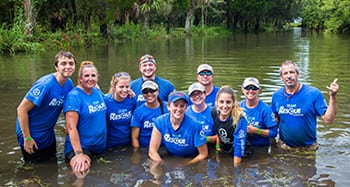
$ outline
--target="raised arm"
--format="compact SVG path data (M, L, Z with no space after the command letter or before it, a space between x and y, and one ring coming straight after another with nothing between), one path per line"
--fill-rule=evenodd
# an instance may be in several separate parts
M329 95L330 95L328 107L325 113L322 117L323 121L328 124L330 124L334 122L336 115L337 110L336 99L336 94L338 91L339 87L337 83L337 79L336 79L330 84L332 85L326 87L329 89Z

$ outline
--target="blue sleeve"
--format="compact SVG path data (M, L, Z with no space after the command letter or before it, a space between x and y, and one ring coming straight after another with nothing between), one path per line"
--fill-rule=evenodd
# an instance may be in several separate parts
M271 138L275 138L277 135L278 130L277 126L272 127L268 128L269 130L269 132L268 137Z
M42 102L45 97L46 93L46 89L47 90L45 86L41 84L34 84L27 93L25 97L27 99L33 103L35 105L40 107L40 106Z
M63 109L64 113L68 112L69 111L75 111L79 113L80 113L80 108L81 104L79 103L81 103L80 98L78 94L75 90L73 90L69 93L68 93L67 97L64 101L64 105Z
M323 116L325 113L328 107L325 99L320 91L319 92L318 90L316 99L315 104L315 109L317 113L318 116Z
M205 143L206 143L206 139L205 132L203 130L201 124L200 126L200 122L196 122L199 124L196 126L195 133L195 138L194 136L195 142L195 147L197 148L201 146ZM196 124L191 124L194 125Z
M132 116L130 125L131 127L135 127L140 128L141 126L141 122L140 124L141 118L140 120L141 116L140 114L143 113L138 109L136 109Z
M269 106L266 105L265 109L264 110L263 118L265 126L266 126L269 131L268 137L271 138L273 138L277 136L277 123L274 114Z
M247 120L243 117L241 117L235 130L234 135L234 140L233 147L234 151L233 156L235 156L241 159L244 154L246 144L247 130Z

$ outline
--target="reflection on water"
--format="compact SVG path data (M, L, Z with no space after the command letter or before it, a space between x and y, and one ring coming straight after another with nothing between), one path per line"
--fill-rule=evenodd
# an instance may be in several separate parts
M272 146L271 155L257 149L254 155L244 160L240 167L234 168L230 157L221 157L218 163L214 153L207 160L194 165L185 167L180 164L185 161L181 158L165 156L166 164L156 165L147 159L147 150L134 151L130 148L121 148L110 150L102 157L96 158L87 177L77 180L64 160L63 149L64 140L63 131L64 122L62 116L56 129L58 148L57 161L38 165L23 165L15 134L15 117L16 107L30 86L37 78L54 70L52 61L57 50L32 55L0 56L0 154L0 178L4 186L24 186L29 184L71 186L175 186L221 186L225 185L252 186L349 186L350 164L350 131L349 98L350 88L345 84L349 81L350 65L350 36L303 33L300 29L285 33L267 33L256 35L237 35L226 38L208 38L162 41L134 42L96 48L82 49L73 51L78 61L91 60L95 62L101 76L99 84L104 91L108 90L111 75L119 71L129 72L133 79L139 77L137 62L139 57L146 53L154 55L158 65L157 74L173 82L177 90L186 91L189 85L195 81L195 74L197 66L202 63L208 63L214 67L215 75L214 83L218 86L229 85L235 89L239 98L243 98L239 88L245 77L254 76L260 80L262 87L260 98L270 104L272 92L284 84L279 80L279 65L287 58L299 63L301 74L301 81L319 88L328 100L326 87L337 77L340 88L337 98L339 110L335 123L327 126L320 120L317 131L320 148L315 152L283 152Z

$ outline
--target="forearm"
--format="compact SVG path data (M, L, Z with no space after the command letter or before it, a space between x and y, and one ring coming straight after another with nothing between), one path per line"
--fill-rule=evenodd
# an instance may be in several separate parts
M206 136L207 143L215 144L217 139L217 135L212 135L214 136Z
M159 154L158 151L151 149L150 149L148 154L151 160L159 162L163 161L163 160Z
M139 142L139 131L138 127L137 130L134 126L132 129L131 137L131 141L132 145L134 148L138 148L140 147Z
M78 151L82 151L82 147L80 141L80 139L77 129L73 130L75 129L71 129L69 132L69 136L72 147L74 152Z
M241 158L234 156L233 160L233 164L235 168L236 166L237 168L238 164L239 166L242 160Z
M199 153L196 157L189 161L188 164L191 164L196 163L207 158L208 156L208 148L206 143L197 148Z
M336 115L337 110L336 99L335 95L331 95L330 98L328 107L326 111L326 112L323 117L322 117L325 123L330 124L334 122Z
M18 118L21 130L22 130L23 138L27 138L31 136L29 126L29 120L28 113L20 110L18 110Z

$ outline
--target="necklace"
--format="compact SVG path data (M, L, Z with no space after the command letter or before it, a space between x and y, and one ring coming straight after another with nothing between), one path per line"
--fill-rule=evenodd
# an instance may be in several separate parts
M287 100L288 100L298 92L301 88L301 83L298 83L298 85L294 92L290 93L287 93L285 88L284 92L284 96L288 97L287 98Z

